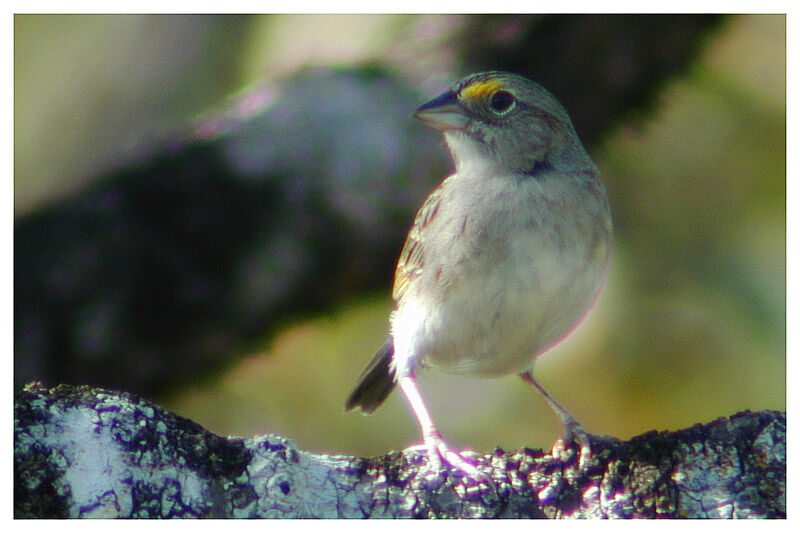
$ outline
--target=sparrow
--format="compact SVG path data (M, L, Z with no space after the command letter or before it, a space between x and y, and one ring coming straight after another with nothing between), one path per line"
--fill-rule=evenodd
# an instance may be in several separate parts
M431 469L441 471L444 461L470 475L479 475L476 467L448 447L434 423L416 381L417 371L424 366L470 377L490 377L516 374L540 393L564 424L564 443L578 442L581 467L586 465L592 454L589 433L532 377L535 359L569 335L592 307L605 280L612 245L612 223L609 205L596 167L583 146L564 107L545 88L519 75L497 71L472 74L418 108L415 116L442 133L454 163L455 173L445 178L423 203L407 236L396 267L392 295L395 305L390 317L390 336L366 367L344 406L371 414L398 386L419 423Z

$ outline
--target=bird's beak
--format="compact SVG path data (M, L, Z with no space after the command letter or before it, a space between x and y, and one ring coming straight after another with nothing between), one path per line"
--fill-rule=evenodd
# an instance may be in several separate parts
M468 122L468 117L465 116L463 110L458 102L456 93L451 90L449 90L421 105L414 114L415 117L423 121L434 128L444 131L448 130L465 128Z

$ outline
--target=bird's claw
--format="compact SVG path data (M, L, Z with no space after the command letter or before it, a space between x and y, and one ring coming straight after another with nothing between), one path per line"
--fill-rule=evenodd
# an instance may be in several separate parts
M428 472L434 476L428 479L438 485L443 482L447 472L444 463L447 463L451 467L463 473L466 477L479 483L493 487L494 485L491 475L478 469L477 467L469 462L460 454L450 449L447 445L441 438L429 437L423 445L416 446L409 449L421 449L425 451L428 465Z
M572 421L564 426L564 434L561 438L557 440L553 447L552 452L553 457L564 461L568 460L574 447L574 443L578 445L578 467L581 471L587 469L592 459L591 438L591 434L573 419Z

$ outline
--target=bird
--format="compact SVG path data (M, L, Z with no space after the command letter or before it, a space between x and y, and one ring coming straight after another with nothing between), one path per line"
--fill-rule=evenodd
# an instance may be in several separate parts
M497 377L516 374L539 393L564 424L563 445L578 444L579 464L584 468L591 458L590 434L533 378L534 360L570 334L594 305L606 278L612 247L612 221L608 200L598 170L580 140L565 108L548 90L523 76L499 70L471 74L416 109L414 116L442 133L455 168L429 195L417 213L397 262L392 293L394 308L389 319L389 338L367 365L345 403L346 411L357 408L369 415L398 387L419 424L430 469L441 472L444 462L472 476L481 475L476 466L448 446L433 421L415 378L423 366L468 377Z

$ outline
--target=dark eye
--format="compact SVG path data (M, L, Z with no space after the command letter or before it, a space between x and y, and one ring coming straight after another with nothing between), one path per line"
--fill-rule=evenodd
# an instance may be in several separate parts
M503 114L509 111L515 103L515 98L509 91L499 90L492 95L490 101L490 105L493 111L499 114Z

